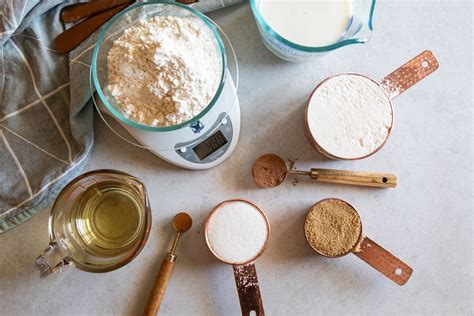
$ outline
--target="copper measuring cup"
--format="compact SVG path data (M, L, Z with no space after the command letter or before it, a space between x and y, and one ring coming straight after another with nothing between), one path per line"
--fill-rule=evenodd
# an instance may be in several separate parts
M357 215L360 220L360 217L356 209L351 205L345 201L335 198L328 198L320 201L311 207L305 219L304 228L305 236L306 240L311 248L320 255L329 258L335 258L344 256L350 253L352 253L364 261L391 280L400 286L405 284L412 275L413 269L405 263L363 234L362 221L359 222L361 223L359 235L357 241L350 250L342 254L334 256L330 256L321 252L312 245L306 232L307 232L308 218L313 208L320 203L333 200L342 202L349 206Z
M268 243L270 232L270 225L267 217L263 210L255 204L249 201L241 199L230 199L222 202L212 209L205 223L204 234L207 246L213 255L222 262L233 266L234 275L240 303L242 315L249 315L253 311L259 316L265 315L255 266L255 262L265 249ZM260 212L264 219L266 224L267 232L266 239L260 251L251 259L245 262L228 262L218 256L211 246L208 236L209 223L211 222L212 217L219 208L226 204L235 202L242 202L250 205Z
M339 160L357 160L366 158L374 154L384 146L392 132L394 122L393 107L392 100L399 95L438 69L439 64L432 52L428 50L426 50L398 68L378 82L364 75L353 73L340 74L327 78L317 85L311 94L305 110L305 133L307 138L315 149L327 158ZM373 82L385 92L390 105L392 118L390 127L387 135L384 141L370 153L360 157L350 158L340 157L329 152L323 148L317 141L310 128L309 117L308 113L310 105L310 101L317 90L328 80L339 75L351 75L364 77Z

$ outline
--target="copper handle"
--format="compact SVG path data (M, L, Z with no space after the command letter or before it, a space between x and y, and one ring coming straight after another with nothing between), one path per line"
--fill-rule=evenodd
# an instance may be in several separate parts
M251 311L255 311L256 315L261 316L265 315L261 296L255 267L254 263L250 263L243 265L233 266L234 274L240 302L242 315L245 316L250 315Z
M385 77L380 83L383 88L388 92L390 99L392 99L399 95L409 88L429 75L439 68L439 64L432 52L428 50L426 50L403 65Z
M53 45L55 49L62 53L66 53L71 51L75 48L95 31L102 25L119 12L129 5L131 3L127 3L113 8L97 14L75 25L69 29L60 34L54 41Z
M174 262L176 259L176 255L168 254L161 264L160 270L156 279L149 297L147 305L144 312L144 316L155 316L157 313L161 305L172 270L174 266Z
M74 22L93 15L100 12L113 8L120 5L133 2L134 1L128 0L104 0L100 1L88 2L78 3L62 8L60 16L62 21L66 23Z
M405 284L411 276L413 269L376 243L367 237L365 236L355 251L354 254L400 286Z
M396 187L397 183L397 179L396 175L388 173L377 173L354 171L339 170L329 169L312 169L310 174L311 178L317 181L324 182L336 183L354 185L360 186L377 187L382 187L391 188Z

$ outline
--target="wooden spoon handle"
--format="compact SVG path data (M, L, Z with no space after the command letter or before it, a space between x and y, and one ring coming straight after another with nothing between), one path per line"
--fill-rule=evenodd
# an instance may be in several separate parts
M360 244L354 252L354 254L380 272L388 278L400 286L405 284L412 275L413 269L405 263L396 257L376 243L367 237L364 237Z
M133 2L133 0L103 0L99 1L78 3L68 6L64 7L61 11L60 17L63 22L68 23L74 22L93 15L100 12L113 8L117 6Z
M344 170L324 169L312 169L310 174L311 178L317 181L363 186L376 187L384 187L391 188L396 187L397 183L397 179L396 175L388 173L373 173L369 172L349 171Z
M75 48L95 31L102 25L120 11L126 7L131 4L129 3L121 5L114 8L97 14L75 25L69 29L60 34L54 41L53 45L55 49L62 53L66 53L69 52Z
M159 309L162 302L169 279L171 275L175 259L176 261L176 255L168 254L161 264L160 270L153 286L153 288L150 294L148 302L144 312L144 316L155 316Z
M244 265L233 266L234 274L240 302L242 315L245 316L249 316L253 310L257 316L263 316L265 315L256 272L255 265L252 263Z

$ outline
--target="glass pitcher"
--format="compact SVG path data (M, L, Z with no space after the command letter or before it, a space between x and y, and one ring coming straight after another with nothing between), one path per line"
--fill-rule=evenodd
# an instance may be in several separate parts
M88 272L105 272L117 269L128 263L139 254L148 238L151 226L151 212L145 186L140 180L128 174L113 170L96 170L84 174L74 179L61 191L53 205L49 219L49 231L50 241L49 245L35 261L35 266L39 269L41 277L58 272L71 265Z
M328 52L347 45L366 43L370 39L373 29L372 21L376 0L351 0L351 16L350 21L346 30L339 40L331 45L318 47L312 47L299 45L284 38L276 32L267 24L260 11L260 4L261 0L249 0L251 9L254 17L261 37L263 42L268 49L277 56L287 61L294 62L303 62L312 60L316 57ZM298 5L296 0L294 5Z

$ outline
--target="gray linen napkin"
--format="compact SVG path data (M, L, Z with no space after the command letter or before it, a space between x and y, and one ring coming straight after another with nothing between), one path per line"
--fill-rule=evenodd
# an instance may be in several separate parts
M60 54L49 46L53 39L65 29L59 18L60 9L64 6L78 1L46 0L15 0L13 1L0 1L0 234L20 224L45 207L72 178L78 175L89 157L94 144L93 125L93 109L88 80L91 55L99 32L97 32L69 54ZM192 7L204 13L243 1L241 0L203 0Z

